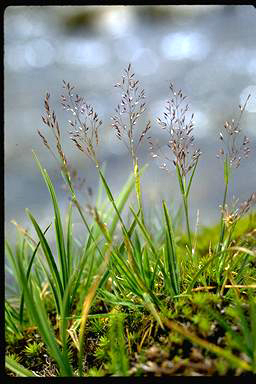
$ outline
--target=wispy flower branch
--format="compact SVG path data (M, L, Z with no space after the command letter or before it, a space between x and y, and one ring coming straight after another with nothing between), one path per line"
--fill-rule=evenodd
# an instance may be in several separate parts
M190 118L186 117L189 110L189 105L185 103L186 96L183 95L180 89L177 93L172 83L170 85L171 98L167 101L163 119L157 117L157 122L161 128L168 131L169 137L168 146L171 151L174 158L172 160L167 156L163 157L159 150L151 140L149 140L150 148L153 158L159 158L164 160L160 167L161 169L168 170L168 166L166 160L172 162L175 166L178 165L182 176L186 176L194 167L201 153L199 149L195 150L191 152L194 142L194 137L192 133L194 126L193 118L194 118L193 112Z
M49 127L53 133L56 147L58 155L60 162L58 159L50 145L49 142L45 136L39 129L37 131L47 149L49 150L55 159L60 165L61 170L63 173L64 178L73 194L74 190L72 184L70 173L70 167L69 165L61 144L61 133L55 112L51 108L49 104L50 94L47 92L44 101L44 105L45 113L42 117L43 123Z
M181 90L176 91L172 83L170 83L171 98L167 100L166 106L163 119L157 118L158 125L163 129L167 131L169 136L168 146L172 155L172 160L169 156L165 156L160 168L168 171L168 166L166 160L169 160L176 168L180 189L182 195L185 214L189 246L192 259L195 251L192 246L192 242L189 218L189 202L188 202L190 190L194 174L201 152L199 149L192 151L194 140L192 133L194 125L193 119L195 115L192 113L191 117L187 117L189 109L189 105L185 103L186 96L183 95ZM150 150L152 154L153 158L159 158L162 160L162 154L149 137ZM187 177L191 170L192 172L187 182Z
M148 121L145 127L140 133L139 137L136 141L138 127L135 132L135 126L139 119L146 109L144 100L145 96L144 89L140 87L139 80L135 80L130 63L126 69L124 69L124 74L121 82L114 85L121 90L121 102L117 106L115 115L112 116L112 125L119 140L123 141L131 156L134 169L136 192L138 203L141 213L142 222L144 223L144 218L142 206L142 199L140 185L140 181L138 164L137 151L138 147L151 127L150 121Z
M251 204L250 200L244 203L244 208L242 208L235 213L230 213L227 203L229 180L232 167L238 168L242 158L247 158L250 151L249 140L245 135L242 141L240 138L241 131L240 127L240 123L247 104L251 95L249 94L243 106L239 105L240 113L237 122L232 118L231 122L226 121L224 125L225 131L225 139L222 132L220 132L220 139L224 144L224 148L222 147L217 154L217 157L224 159L224 177L225 187L223 201L221 208L220 236L217 248L217 254L220 252L223 245L227 223L230 224L230 222L236 221L238 217L242 215L242 211L246 209L247 204ZM220 282L221 270L223 263L222 261L219 265L218 282ZM219 258L223 258L223 254L220 254ZM231 231L228 237L231 238ZM254 197L252 197L253 202ZM229 244L228 240L227 244Z
M240 123L245 109L251 95L249 94L243 106L239 105L240 112L239 117L236 124L233 118L230 122L226 121L224 125L226 139L221 131L220 133L220 139L224 144L224 148L222 147L219 151L217 155L218 158L223 158L227 159L230 167L238 168L240 164L242 157L247 158L250 151L249 140L247 136L244 136L243 140L239 142L240 134L241 134Z
M224 222L227 227L234 224L235 223L243 216L248 213L248 212L256 203L256 192L253 192L251 196L237 207L238 201L237 199L230 207L226 203L224 208L221 207L223 214L223 218Z
M144 100L145 96L144 89L140 87L139 80L134 80L134 74L131 68L131 64L129 64L126 70L124 68L124 74L120 83L114 85L121 90L122 94L120 103L115 110L116 114L112 116L112 125L119 140L122 140L131 155L134 165L137 157L137 149L140 144L151 127L150 120L146 125L146 126L140 134L139 138L136 143L136 137L135 126L139 119L146 109Z
M69 132L71 140L75 143L76 147L90 158L96 165L98 168L98 161L96 155L96 151L95 147L99 142L99 137L98 130L102 123L94 109L90 104L86 103L85 99L77 94L75 96L73 93L74 87L70 83L66 83L63 79L63 87L67 93L67 95L61 95L61 104L65 110L70 111L73 116L72 120L68 120L70 126L72 130Z

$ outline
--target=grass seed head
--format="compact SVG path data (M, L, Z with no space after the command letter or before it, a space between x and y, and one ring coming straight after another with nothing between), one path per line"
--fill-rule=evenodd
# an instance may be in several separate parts
M55 112L51 108L49 103L50 95L51 94L47 93L46 94L44 101L44 105L45 113L42 117L43 123L49 127L53 134L55 142L55 144L61 163L61 167L64 171L68 173L68 164L67 159L62 148L61 141L61 135L58 121L57 120ZM58 162L57 158L48 141L41 131L37 130L39 135L43 141L44 144L47 148Z
M146 109L144 100L145 98L145 93L143 88L139 84L139 80L134 79L134 74L130 63L124 71L121 82L115 84L115 87L120 89L121 93L121 100L115 109L115 113L112 117L112 127L114 128L117 138L124 143L132 157L135 162L137 149L140 144L151 127L150 120L141 132L136 143L136 139L134 129L139 119Z
M252 195L238 206L238 199L235 200L234 197L230 207L227 203L224 208L222 206L221 208L223 215L223 219L226 226L229 227L237 221L243 216L247 214L250 209L256 204L256 192L253 192Z
M225 131L220 133L219 137L225 147L221 147L217 154L217 158L227 158L230 167L238 168L240 164L242 158L247 158L250 152L250 142L248 137L244 136L243 140L240 139L241 133L240 123L246 106L250 98L250 94L249 94L243 106L239 105L240 113L236 123L234 119L225 122L224 127Z
M77 148L86 155L98 166L98 163L96 155L96 147L99 143L99 135L98 131L103 122L99 118L97 113L92 106L85 101L84 97L82 97L77 94L72 94L75 87L70 85L70 83L66 83L63 79L63 87L68 95L61 95L61 104L65 110L72 113L72 120L68 120L71 129L69 132L70 138L74 143Z
M171 97L167 101L163 118L157 118L157 122L161 129L163 129L167 131L169 135L168 146L174 158L170 158L167 156L163 156L153 142L149 139L150 148L153 158L162 158L163 161L160 167L162 169L168 170L167 162L172 162L175 166L178 165L181 171L182 176L186 176L194 166L201 154L199 149L192 151L192 148L194 144L194 137L192 133L194 126L193 117L194 119L194 114L192 112L191 118L188 117L189 105L184 101L188 96L184 96L181 90L176 91L172 82L170 85Z

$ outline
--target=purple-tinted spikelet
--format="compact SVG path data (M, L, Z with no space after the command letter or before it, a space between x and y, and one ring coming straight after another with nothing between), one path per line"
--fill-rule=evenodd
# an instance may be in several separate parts
M61 94L61 104L65 110L72 112L72 119L68 120L71 130L69 132L71 140L73 141L78 149L85 154L98 165L98 162L96 156L96 146L99 142L99 137L98 130L102 123L94 109L90 104L86 103L85 99L77 94L73 94L74 87L64 81L63 82L63 87L67 93L67 96Z
M138 147L151 127L150 120L141 132L136 142L136 138L138 129L135 127L140 117L146 109L144 100L145 96L144 89L140 87L139 80L135 80L133 71L130 63L124 71L124 74L120 83L115 84L115 87L119 88L121 92L121 102L116 106L115 113L112 117L112 127L114 128L117 138L123 142L127 148L134 162L136 159L136 153Z
M191 151L194 143L194 137L192 133L194 126L193 120L194 116L193 113L189 119L187 116L189 109L189 105L185 103L186 96L183 95L181 90L175 91L173 84L170 84L171 98L167 102L163 118L157 118L157 122L160 127L168 132L169 136L168 146L173 156L172 159L167 156L162 156L160 151L151 140L149 140L150 148L153 158L159 158L162 160L161 169L168 170L168 162L172 162L176 166L177 164L181 172L182 176L186 176L194 166L201 154L200 150L198 149Z
M229 161L229 166L232 167L238 168L240 164L242 158L247 158L249 154L250 150L250 145L249 138L245 135L242 140L240 139L241 133L240 124L243 113L250 97L249 94L243 106L239 105L240 112L239 117L237 123L233 118L230 122L226 121L224 125L225 130L224 133L220 132L220 139L224 145L218 152L217 157L220 158L225 158Z

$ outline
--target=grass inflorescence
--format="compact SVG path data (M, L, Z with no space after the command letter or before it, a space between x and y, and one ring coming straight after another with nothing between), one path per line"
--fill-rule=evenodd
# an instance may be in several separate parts
M18 232L17 243L14 249L6 239L6 270L13 282L5 286L9 294L5 301L6 374L12 376L99 376L252 375L256 373L256 303L255 299L256 279L256 218L253 208L256 202L256 192L251 191L247 200L241 203L228 201L230 176L250 151L249 139L245 136L241 139L241 119L250 96L240 110L238 121L224 122L224 133L220 133L220 139L223 144L217 156L223 159L223 193L219 225L191 232L189 199L198 162L204 160L201 151L194 147L194 115L189 113L190 108L182 91L170 84L170 97L167 101L163 118L141 125L140 119L146 109L145 94L129 63L116 87L121 93L121 99L112 116L113 131L126 147L131 157L132 171L118 198L114 197L100 161L99 149L104 124L91 104L75 92L75 87L68 82L63 81L64 93L59 101L69 115L69 138L86 159L92 162L99 177L100 187L96 204L89 199L86 205L79 201L72 167L63 149L61 129L56 116L50 105L50 93L45 95L43 123L53 133L50 139L46 130L38 129L38 134L59 165L61 174L71 199L66 217L62 216L53 182L33 150L35 162L48 189L54 212L53 219L45 229L27 208L26 212L37 235L32 235L13 220ZM165 170L174 167L179 185L183 210L173 211L163 199L159 222L157 232L152 221L145 219L142 195L141 175L146 169L139 164L139 149L145 139L149 142L152 156L161 160L161 168ZM150 134L151 125L156 124L165 131L169 155L163 155ZM86 233L83 244L77 241L72 219L73 209L77 210ZM137 202L129 206L131 221L126 221L123 212L134 190ZM50 230L54 232L56 246L53 250L47 237ZM186 231L176 224L182 214L185 220ZM105 190L105 200L101 199Z

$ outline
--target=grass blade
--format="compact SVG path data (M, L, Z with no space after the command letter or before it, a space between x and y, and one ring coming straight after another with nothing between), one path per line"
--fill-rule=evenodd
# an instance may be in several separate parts
M59 298L60 301L63 296L63 287L61 281L60 275L52 253L48 243L44 235L32 214L30 213L28 209L26 209L27 214L30 219L31 220L34 227L40 240L41 245L49 267L53 278L55 283Z
M60 212L56 195L53 185L48 174L46 170L42 168L41 164L34 151L32 151L38 167L43 178L46 184L50 194L53 205L55 218L54 220L55 226L56 239L58 254L61 270L61 278L64 288L68 279L68 273L67 266L66 253L62 225L60 216Z
M66 238L67 238L66 242L67 242L66 246L67 252L66 251L67 259L67 279L69 279L72 269L72 241L73 237L72 228L72 203L70 203L69 206L68 210L68 214L67 219L68 217L67 230L67 234Z
M250 365L245 361L232 354L229 350L222 349L222 348L218 346L200 338L189 331L182 326L171 320L165 319L163 317L163 322L169 329L174 330L190 340L194 343L214 353L218 356L220 356L226 359L237 367L238 367L244 370L251 371L252 369Z
M145 227L141 221L138 216L135 212L131 206L130 209L132 213L144 236L147 242L153 253L156 257L157 260L158 256L157 252L150 235Z
M176 252L176 247L174 235L171 218L168 211L165 200L161 203L163 204L164 213L166 228L166 249L165 247L166 263L167 270L166 272L168 276L175 295L177 295L180 293L179 282L179 267Z
M32 371L27 369L23 366L10 357L6 355L5 360L5 367L7 368L18 376L21 377L37 377L40 375L37 375L33 372Z
M81 376L83 375L82 368L82 364L84 348L84 339L85 327L89 312L93 299L94 299L97 288L108 264L111 253L111 247L110 247L107 252L99 270L98 276L97 276L89 290L89 291L84 301L83 305L81 321L80 327L79 342L79 359L78 363L79 375Z
M27 308L37 327L48 348L50 354L55 360L59 366L61 374L65 376L72 376L72 370L69 363L67 356L62 353L59 348L56 341L56 337L50 324L42 301L40 295L39 288L35 285L33 290L29 287L23 267L22 262L19 257L17 261L18 264L20 280L24 289L24 296Z
M27 269L26 276L27 280L29 280L29 277L30 273L33 263L35 256L40 245L40 241L39 241L33 253L31 258ZM20 306L20 315L19 313L20 319L20 324L24 323L23 322L23 318L24 302L24 294L22 291ZM51 224L49 224L45 231L43 232L44 236L50 227L51 225Z
M191 186L195 171L196 170L199 158L198 157L193 167L193 170L191 175L189 181L186 192L186 199L188 198Z

